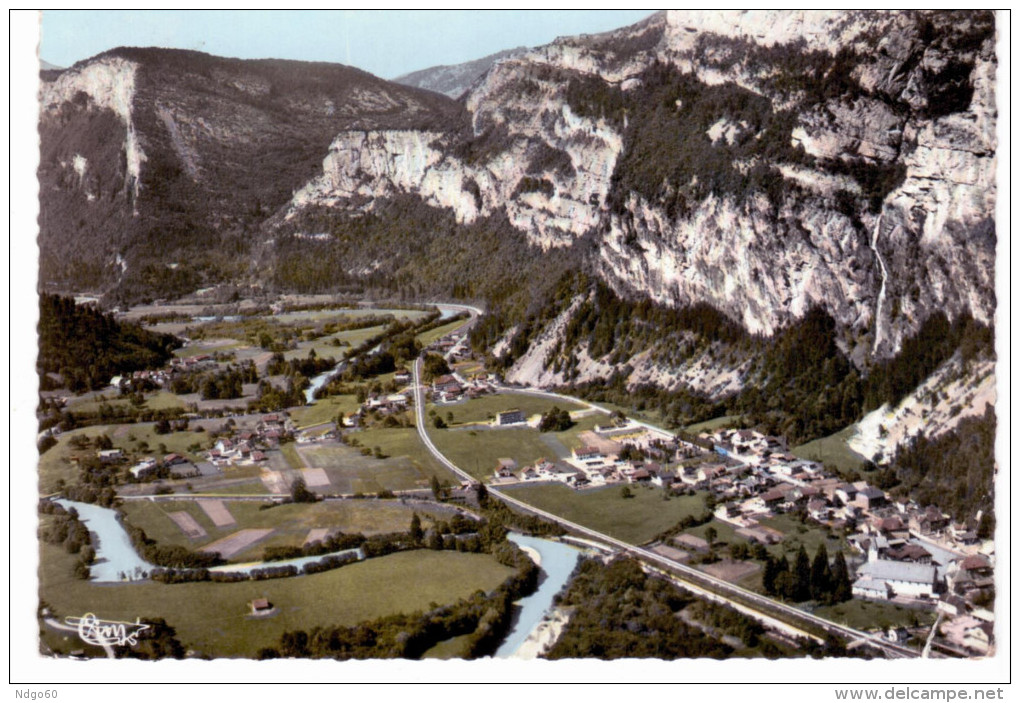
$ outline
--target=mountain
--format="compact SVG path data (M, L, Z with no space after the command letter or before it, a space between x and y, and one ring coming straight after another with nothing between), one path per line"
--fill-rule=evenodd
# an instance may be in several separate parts
M40 71L60 71L64 70L64 68L50 63L43 59L40 59Z
M524 53L527 49L523 47L502 51L482 58L460 64L436 66L406 74L393 79L396 83L441 93L453 99L459 98L498 61Z
M118 288L124 295L172 295L207 280L237 279L248 274L258 225L319 170L330 142L342 130L455 130L467 121L462 107L440 95L383 81L362 71L340 65L271 60L243 61L178 50L119 48L80 63L58 74L43 73L40 126L41 148L40 278L44 286Z
M339 133L321 175L294 195L287 221L299 223L304 212L368 210L397 193L411 192L433 207L448 209L464 224L499 213L543 252L592 240L597 274L622 296L645 296L675 308L707 302L753 333L769 335L821 305L846 333L844 342L857 359L892 356L933 310L942 310L990 323L994 312L995 176L994 15L980 12L669 12L608 34L566 39L496 63L463 99L471 119L470 133L409 132Z
M566 38L494 61L458 101L340 66L220 59L190 52L120 49L81 63L51 79L43 88L41 258L43 286L95 286L119 301L169 295L221 280L296 292L352 289L416 299L444 297L484 301L489 313L474 327L473 340L511 380L578 389L592 397L647 405L675 423L737 413L798 440L833 433L887 402L892 409L931 373L983 374L993 352L996 181L995 14L986 11L870 11L706 12L669 11L613 32ZM966 344L971 348L959 367L947 365Z

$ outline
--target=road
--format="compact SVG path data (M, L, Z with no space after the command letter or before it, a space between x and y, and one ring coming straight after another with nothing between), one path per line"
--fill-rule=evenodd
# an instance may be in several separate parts
M831 633L854 640L864 641L892 657L917 658L918 652L886 641L874 635L830 621L722 580L683 564L675 562L651 551L625 542L534 507L489 486L488 494L517 508L559 524L568 529L613 546L654 566L666 569L673 577L697 589L707 589L732 605L751 609L768 618L783 616L795 626L807 623ZM445 467L464 480L476 483L478 479L448 460L436 447L428 435L425 422L425 389L421 382L422 359L418 358L413 368L416 424L420 439L432 455ZM506 389L511 391L569 399L565 396L532 390Z

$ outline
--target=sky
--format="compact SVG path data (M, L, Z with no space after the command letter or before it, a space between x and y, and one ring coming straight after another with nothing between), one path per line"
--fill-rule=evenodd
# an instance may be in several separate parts
M632 24L650 15L653 10L496 10L387 10L231 11L45 10L42 17L40 58L63 68L117 46L157 46L197 50L216 55L237 58L275 58L350 64L386 79L433 66L462 63L506 49L547 44L558 36L603 32Z

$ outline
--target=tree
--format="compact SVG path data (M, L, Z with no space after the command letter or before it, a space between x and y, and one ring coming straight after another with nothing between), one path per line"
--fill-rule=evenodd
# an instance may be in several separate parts
M844 602L851 599L852 595L852 585L849 577L849 573L842 550L836 553L833 566L832 575L833 586L832 593L834 602Z
M629 487L625 485L621 489L620 494L623 499L628 499L633 497L633 493Z
M769 556L765 560L763 568L762 581L763 589L767 595L776 595L777 579L780 572L778 561Z
M291 483L291 497L294 503L307 503L316 502L317 498L314 493L309 490L303 477L299 476Z
M479 506L483 508L487 506L489 500L489 496L487 488L484 483L480 482L477 485L476 496Z
M797 602L808 600L811 596L811 564L806 550L802 545L798 551L792 572L793 582L792 599Z
M411 539L416 543L421 543L423 536L423 532L420 518L415 511L412 516L409 532Z
M977 527L977 535L979 539L990 539L994 537L995 527L995 521L994 517L990 511L985 511L982 514Z
M713 545L718 535L717 531L714 527L710 526L705 530L705 538L709 545Z
M446 423L440 416L436 416L433 421L434 427L437 429L443 429L447 427Z
M829 602L832 598L833 575L830 568L826 547L824 543L819 546L811 566L811 597L815 600L821 602Z
M431 490L435 500L441 500L442 497L440 484L438 479L434 474L431 478L430 483Z

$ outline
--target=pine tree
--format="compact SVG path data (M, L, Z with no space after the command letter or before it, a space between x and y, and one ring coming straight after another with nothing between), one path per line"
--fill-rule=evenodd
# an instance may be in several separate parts
M832 590L834 602L843 602L851 599L852 595L852 585L850 580L848 568L842 551L839 551L835 557L832 574L833 588Z
M779 573L778 562L769 555L764 562L762 581L764 591L768 595L776 595L776 580Z
M811 567L811 597L815 600L821 602L830 602L832 598L833 575L830 568L826 546L823 542L817 551Z
M811 596L811 564L806 550L802 545L798 551L794 566L792 573L793 577L793 588L792 599L797 602L808 600Z
M409 532L411 539L416 543L422 542L423 532L421 525L421 521L417 513L413 513L410 526Z

